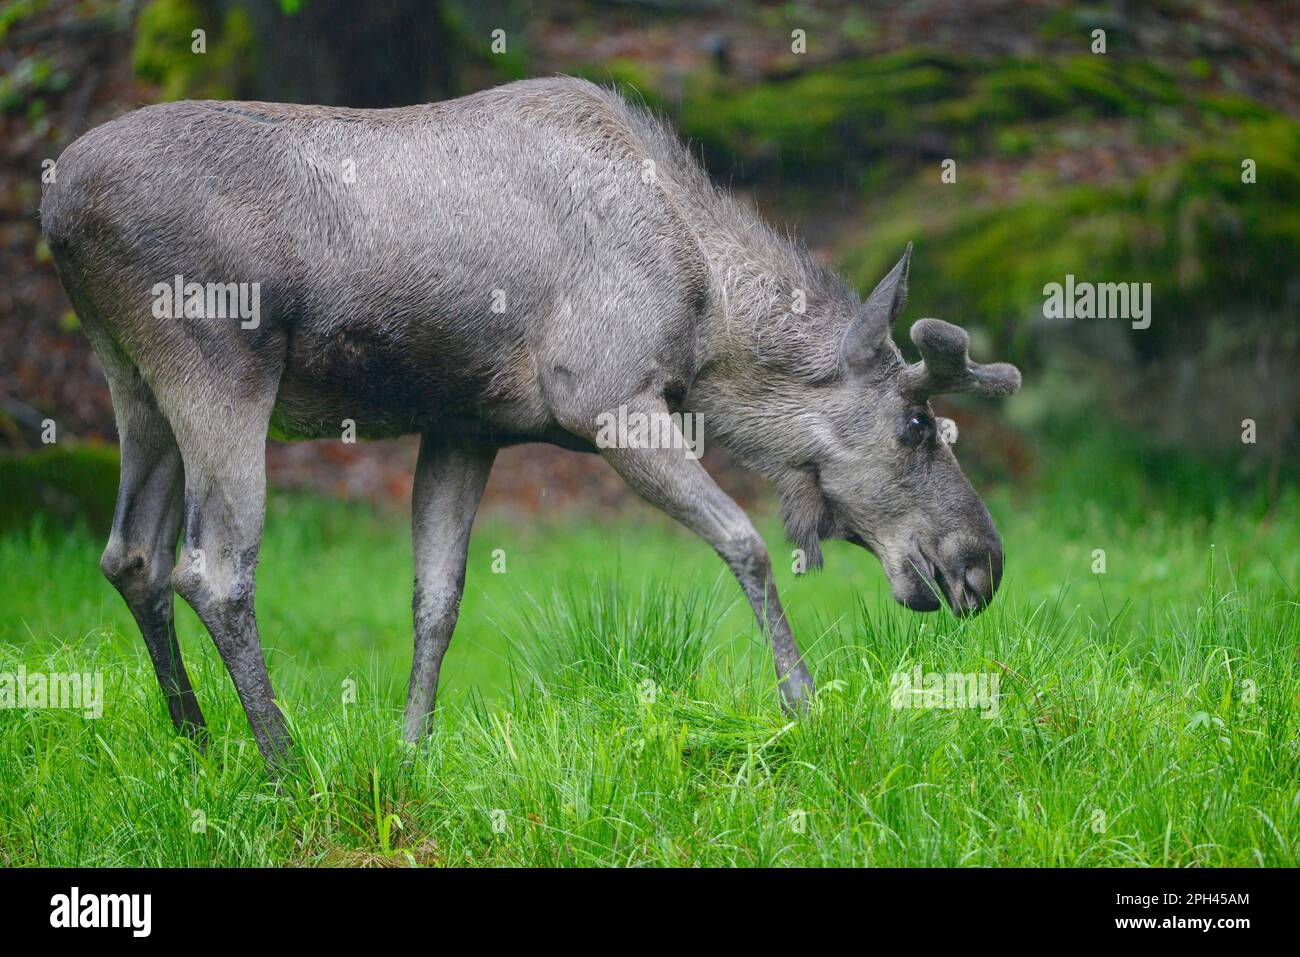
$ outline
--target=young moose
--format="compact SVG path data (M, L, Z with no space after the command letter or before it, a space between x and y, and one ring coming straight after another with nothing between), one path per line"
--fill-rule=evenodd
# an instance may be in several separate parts
M1002 548L991 518L937 432L927 399L939 392L1008 395L1020 385L1014 366L974 364L964 331L936 319L921 319L910 333L923 360L907 365L889 334L905 304L910 249L866 300L719 190L684 147L650 114L583 80L551 79L515 83L453 101L399 109L358 110L258 103L181 102L143 108L91 131L65 150L42 200L41 220L59 275L108 376L122 447L120 492L102 570L124 597L142 631L176 727L202 741L205 722L184 667L173 624L172 589L195 607L225 661L262 752L272 767L289 754L290 740L267 674L254 615L254 577L265 512L264 450L269 430L288 437L337 437L347 419L366 437L421 434L413 504L415 644L405 721L406 738L417 741L430 723L439 669L457 618L471 525L498 447L537 440L601 454L637 492L709 542L732 570L771 642L784 703L796 709L812 696L812 682L784 616L763 542L746 516L693 458L674 448L597 447L598 419L605 412L698 413L709 438L776 484L790 538L819 567L822 539L845 539L872 551L884 565L895 599L911 609L976 612L990 601L1002 575ZM187 289L173 319L156 306L177 279L189 284L250 284L260 308L218 319Z

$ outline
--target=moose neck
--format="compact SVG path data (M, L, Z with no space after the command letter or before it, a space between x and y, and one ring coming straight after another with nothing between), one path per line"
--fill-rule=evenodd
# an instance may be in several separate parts
M811 454L817 431L811 424L814 412L802 396L809 384L839 374L842 333L858 307L857 297L837 276L817 264L803 248L785 239L732 199L724 199L708 223L695 231L708 261L714 282L714 301L699 339L698 375L687 399L692 409L702 414L705 434L746 465L774 479Z
M749 209L730 197L720 197L707 221L695 224L695 234L713 275L714 302L700 342L700 366L746 357L818 377L832 374L839 366L839 338L859 306L857 296L838 276L816 262L804 247L778 234Z

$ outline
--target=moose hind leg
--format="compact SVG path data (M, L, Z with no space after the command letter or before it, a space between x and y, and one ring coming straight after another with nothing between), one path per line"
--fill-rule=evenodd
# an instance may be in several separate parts
M255 571L262 536L265 505L265 447L268 421L275 387L271 380L258 395L242 395L238 401L226 401L220 386L203 387L192 381L160 398L176 436L184 463L184 535L181 558L171 576L174 589L192 606L209 631L231 677L259 748L273 774L288 762L292 744L284 717L276 704L259 639L254 609Z
M412 668L404 724L404 738L414 744L430 731L440 667L456 624L465 579L466 559L472 524L495 457L495 449L474 444L456 444L428 435L422 439L413 492L412 515L414 574L413 604L415 636Z
M202 745L206 742L205 722L185 668L175 630L171 575L181 520L183 484L181 458L170 427L138 373L126 363L110 357L105 360L118 426L121 457L120 483L112 528L101 562L103 572L125 600L140 629L175 727Z

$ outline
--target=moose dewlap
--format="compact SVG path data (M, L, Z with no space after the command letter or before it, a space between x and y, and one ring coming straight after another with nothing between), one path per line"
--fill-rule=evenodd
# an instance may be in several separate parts
M415 642L404 733L418 740L431 719L439 669L456 623L471 524L498 447L536 440L601 454L638 493L707 540L733 571L772 645L783 701L794 709L809 701L813 685L782 611L764 544L743 511L713 483L687 442L597 441L602 422L687 415L732 455L775 483L791 540L819 567L823 539L847 539L879 557L897 600L916 610L978 611L991 599L1002 574L1002 548L992 521L937 432L928 397L944 390L1004 396L1020 384L1014 367L972 363L964 331L932 318L911 328L922 361L906 364L889 333L905 304L910 249L864 302L851 287L720 191L666 126L613 93L573 78L518 82L448 102L383 111L256 103L179 102L140 109L93 130L67 148L42 199L41 222L62 282L108 376L123 450L119 502L102 566L139 623L176 727L202 741L205 723L176 644L171 590L195 607L227 665L261 750L273 766L288 755L291 743L264 664L254 614L254 577L264 516L267 432L290 437L419 434L422 439L413 496ZM181 303L156 304L181 276ZM227 308L206 308L209 289L222 289Z

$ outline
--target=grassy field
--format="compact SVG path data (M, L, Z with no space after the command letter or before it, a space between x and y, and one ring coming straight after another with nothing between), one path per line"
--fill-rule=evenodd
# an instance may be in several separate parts
M1105 508L1063 487L989 496L1007 546L1008 574L993 608L974 620L915 615L893 605L876 560L846 545L829 545L825 572L795 579L776 525L766 524L793 624L821 689L813 713L794 723L779 710L769 655L738 602L739 592L707 547L645 512L607 526L578 520L526 526L503 515L480 516L459 628L445 666L436 735L425 751L402 745L398 727L409 662L410 552L404 516L295 497L273 496L259 577L258 609L273 680L301 747L299 767L278 789L268 784L233 689L197 619L178 602L182 645L214 738L206 757L173 734L134 623L97 568L101 538L35 521L0 536L0 672L102 672L105 685L102 718L59 709L0 711L0 862L9 865L198 865L339 864L515 865L1295 865L1300 862L1299 502L1292 492L1266 519L1246 504L1188 515L1174 498L1116 494ZM996 708L895 708L895 673L996 675ZM493 574L494 549L505 550L505 573ZM1106 573L1094 575L1095 549L1105 550Z

